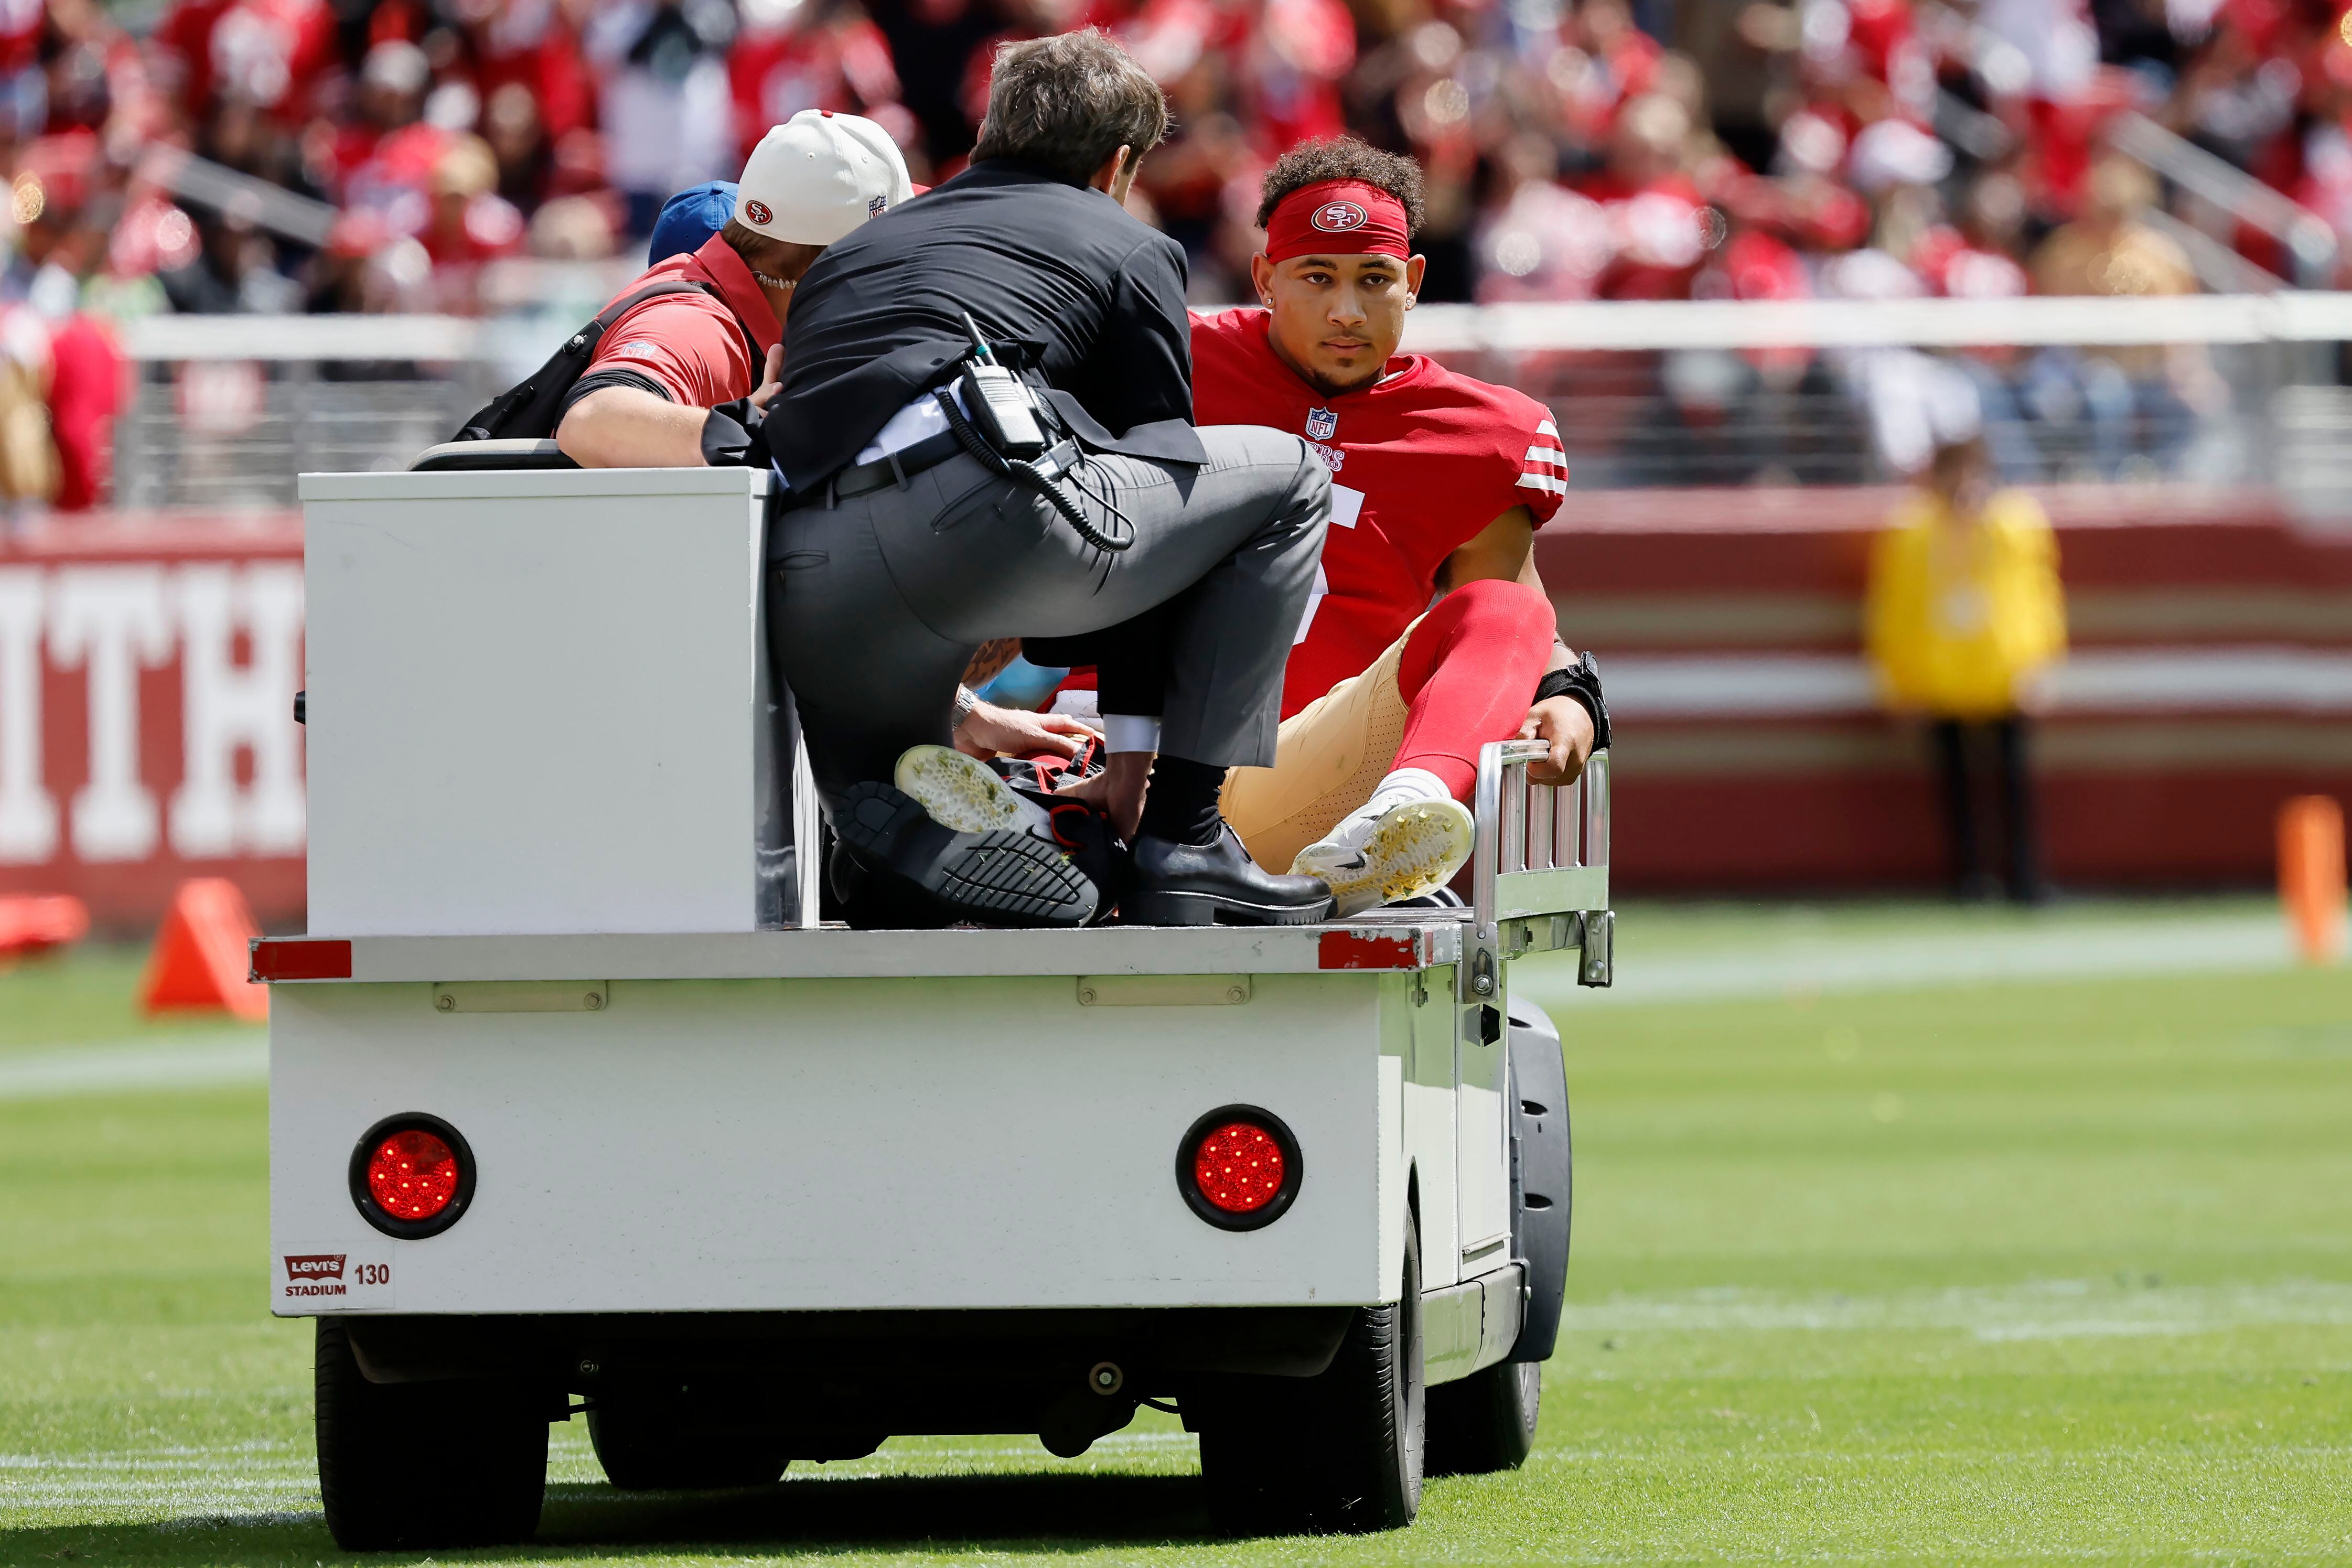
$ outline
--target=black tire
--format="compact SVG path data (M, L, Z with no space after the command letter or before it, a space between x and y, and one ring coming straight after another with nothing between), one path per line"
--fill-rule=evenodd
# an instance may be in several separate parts
M1506 1360L1456 1381L1429 1390L1427 1418L1427 1465L1429 1473L1442 1475L1489 1473L1519 1468L1531 1450L1540 1411L1540 1364Z
M1255 1395L1223 1405L1201 1433L1202 1463L1213 1521L1227 1534L1296 1533L1312 1531L1375 1531L1409 1526L1416 1516L1422 1491L1426 1412L1417 1225L1409 1220L1400 1300L1391 1305L1360 1309L1329 1368L1311 1380L1258 1379Z
M730 1423L728 1411L689 1398L658 1397L641 1393L597 1397L587 1415L588 1430L600 1464L613 1486L632 1490L721 1489L771 1485L781 1479L789 1460L782 1443L772 1433Z
M544 1495L549 1421L544 1397L528 1384L474 1380L374 1384L362 1374L344 1324L323 1317L317 1321L314 1412L320 1485L327 1525L338 1545L348 1552L499 1545L526 1541L537 1529Z

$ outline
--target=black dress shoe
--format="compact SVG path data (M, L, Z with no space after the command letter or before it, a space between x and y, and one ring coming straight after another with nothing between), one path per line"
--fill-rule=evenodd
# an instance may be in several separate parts
M1120 923L1136 925L1312 924L1328 918L1334 903L1328 887L1318 878L1267 873L1252 860L1230 826L1222 824L1219 837L1208 847L1184 845L1149 836L1139 837L1132 846L1129 890L1120 900Z
M890 785L867 781L846 790L833 818L835 833L870 873L914 886L958 919L995 925L1082 926L1094 916L1101 899L1094 883L1067 862L1054 845L1022 830L959 833L934 821L918 802Z

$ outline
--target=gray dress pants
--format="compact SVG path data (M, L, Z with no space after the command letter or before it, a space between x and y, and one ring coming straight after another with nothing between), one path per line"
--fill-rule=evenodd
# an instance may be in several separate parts
M829 806L854 783L889 780L898 754L910 745L949 742L957 680L977 647L995 637L1069 637L1110 627L1165 604L1167 686L1162 711L1161 752L1213 766L1272 766L1285 664L1314 580L1329 512L1328 473L1299 437L1263 426L1202 427L1210 461L1200 467L1109 454L1087 456L1077 472L1086 490L1109 497L1134 525L1133 547L1110 554L1087 544L1047 501L961 455L910 477L906 483L828 505L821 500L782 513L770 531L769 640L777 670L793 692L820 791ZM1111 532L1101 507L1080 500L1097 526Z

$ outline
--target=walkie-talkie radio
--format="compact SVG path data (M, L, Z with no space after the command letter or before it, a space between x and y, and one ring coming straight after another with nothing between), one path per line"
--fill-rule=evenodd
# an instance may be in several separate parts
M972 354L963 362L954 385L976 427L992 447L1009 458L1024 459L1045 453L1048 444L1037 417L1034 394L1013 371L1001 363L969 312L962 317L972 342Z
M1109 554L1126 551L1134 542L1133 524L1108 497L1087 491L1076 475L1076 448L1068 440L1052 455L1036 394L1012 369L999 363L977 323L967 311L962 316L973 347L948 384L932 394L952 434L970 457L1045 500L1086 542ZM1062 487L1065 481L1103 510L1110 528L1099 527Z

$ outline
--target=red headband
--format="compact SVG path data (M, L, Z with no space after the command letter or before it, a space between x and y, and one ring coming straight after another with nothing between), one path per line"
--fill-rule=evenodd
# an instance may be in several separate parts
M1361 180L1338 179L1309 184L1291 193L1279 203L1268 221L1265 255L1276 263L1306 255L1381 254L1407 258L1411 252L1404 205L1388 192Z

